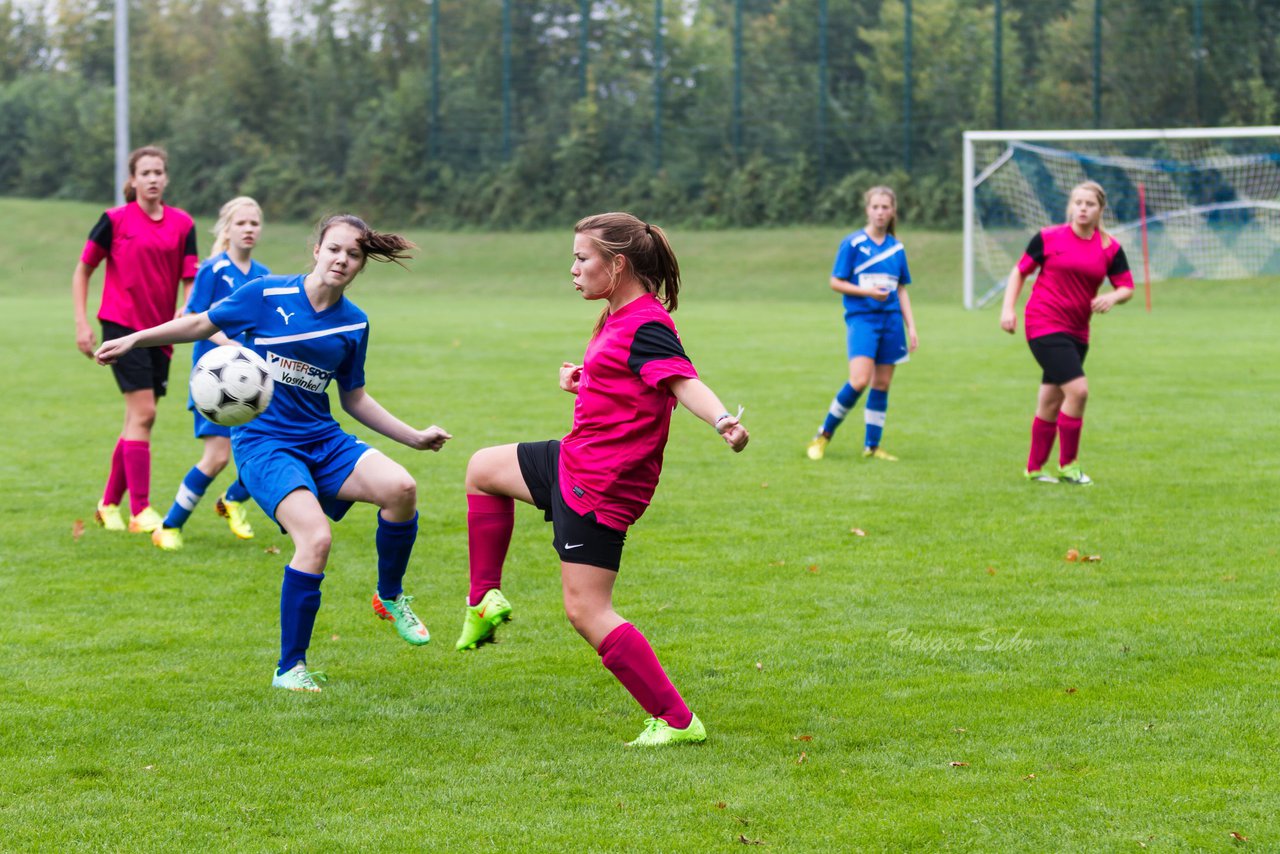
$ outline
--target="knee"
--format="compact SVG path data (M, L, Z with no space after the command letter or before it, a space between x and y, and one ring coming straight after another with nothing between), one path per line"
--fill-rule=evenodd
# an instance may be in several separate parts
M149 431L153 428L156 418L156 410L154 406L141 406L132 410L129 415L129 420L132 426L144 430Z
M305 531L292 532L295 548L301 557L319 566L325 566L331 548L332 536L330 527L326 524L317 528Z
M385 503L386 507L400 509L411 512L416 506L417 486L413 478L406 472L402 471L394 481L388 484Z
M229 461L230 455L228 450L220 447L207 448L204 457L205 467L207 471L211 476L215 476L225 469Z
M467 466L464 484L465 491L469 493L482 492L488 484L490 472L488 449L481 449L472 455Z
M585 637L595 614L594 610L584 600L567 592L564 598L564 608L567 619L577 632Z

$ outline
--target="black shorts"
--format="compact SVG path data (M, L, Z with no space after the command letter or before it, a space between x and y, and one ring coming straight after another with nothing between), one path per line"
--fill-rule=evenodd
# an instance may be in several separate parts
M120 391L127 392L149 389L153 390L156 398L164 397L167 388L171 359L160 347L133 348L111 366ZM104 342L126 336L136 331L111 321L101 320Z
M1059 332L1033 338L1028 341L1032 354L1043 370L1042 379L1043 384L1062 385L1085 375L1083 364L1090 345L1066 333Z
M538 508L544 511L546 520L553 523L554 546L563 562L585 564L618 571L626 533L596 522L594 511L582 516L567 505L560 490L558 480L559 440L517 444L517 456L523 478Z

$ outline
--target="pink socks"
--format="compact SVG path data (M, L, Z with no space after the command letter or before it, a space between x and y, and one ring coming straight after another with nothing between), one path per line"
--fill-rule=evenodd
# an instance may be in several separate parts
M670 681L645 637L631 623L624 623L605 637L598 650L603 664L623 685L649 715L663 720L678 730L687 728L692 720L692 713Z
M124 457L124 439L120 437L113 451L110 470L102 498L102 504L107 505L118 505L122 499L127 486Z
M1061 413L1057 422L1059 443L1059 466L1065 466L1077 461L1083 419L1074 417Z
M1031 444L1027 467L1027 471L1037 471L1043 468L1049 458L1051 452L1058 427L1057 423L1043 420L1037 416L1032 419Z
M136 515L149 506L149 492L151 463L149 441L122 441L122 451L124 475L129 494L131 513Z
M503 566L510 542L514 525L514 501L511 497L467 494L468 511L467 515L470 577L469 605L476 605L488 590L500 588Z

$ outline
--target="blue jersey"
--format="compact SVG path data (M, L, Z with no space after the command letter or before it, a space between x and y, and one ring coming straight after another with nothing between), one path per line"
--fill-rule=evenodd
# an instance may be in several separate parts
M365 385L364 367L369 333L367 315L346 297L324 311L315 311L305 291L303 275L262 277L239 288L209 311L209 319L231 338L247 333L249 346L266 360L274 383L274 396L266 412L246 425L232 429L232 441L238 459L242 450L263 439L290 442L307 442L339 429L332 415L327 388L335 377L341 390L350 391Z
M845 316L879 312L901 312L897 291L898 285L907 285L911 282L904 245L891 234L886 235L882 243L876 244L863 229L849 235L843 240L837 253L832 272L833 277L845 280L862 287L885 287L893 291L883 303L870 297L843 296Z
M225 251L205 261L198 270L186 307L186 313L198 314L207 311L215 304L247 282L270 274L270 270L259 262L251 260L248 272L242 272L229 257ZM192 367L202 356L216 346L212 341L195 341L192 354ZM189 396L188 409L194 409L194 405Z

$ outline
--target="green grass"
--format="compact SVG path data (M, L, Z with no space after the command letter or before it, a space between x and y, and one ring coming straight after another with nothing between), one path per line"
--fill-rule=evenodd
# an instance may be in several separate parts
M277 649L277 594L289 546L255 509L257 540L234 542L206 499L186 529L186 550L165 555L138 537L72 531L97 500L122 406L108 375L75 351L68 297L70 269L97 209L80 204L1 201L0 304L10 322L5 359L14 389L0 418L0 650L0 850L565 850L714 851L761 840L769 850L1210 850L1280 847L1280 802L1275 508L1280 500L1280 454L1275 443L1276 281L1161 284L1152 315L1135 302L1096 322L1083 459L1096 487L1029 486L1020 479L1038 373L1022 341L998 332L995 313L960 310L956 235L908 233L922 348L897 376L885 441L902 462L863 464L857 415L817 465L802 450L844 374L841 320L824 280L839 231L675 233L688 285L677 320L694 363L729 406L744 403L753 443L736 458L699 421L677 411L657 501L631 533L616 603L646 634L711 735L704 747L638 754L622 749L644 716L564 620L549 526L522 507L503 588L517 609L499 644L466 656L452 651L467 583L462 475L471 451L493 443L561 436L571 421L570 399L555 387L559 361L579 358L597 310L568 291L569 234L415 235L425 249L411 272L379 268L359 281L355 297L373 318L369 391L409 422L445 425L457 438L437 456L374 440L419 479L423 525L407 583L436 641L413 650L372 616L373 510L358 508L338 526L310 662L332 676L322 696L285 695L267 688ZM163 403L155 437L153 494L162 507L199 452L177 394ZM282 272L304 269L306 228L270 224L260 257ZM1065 563L1068 548L1103 557L1100 563Z

